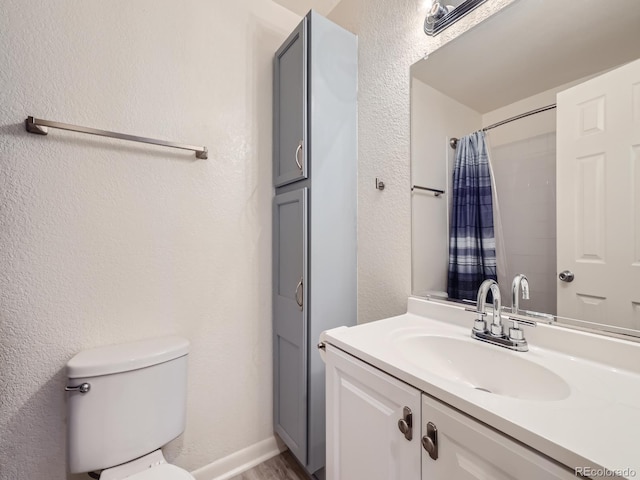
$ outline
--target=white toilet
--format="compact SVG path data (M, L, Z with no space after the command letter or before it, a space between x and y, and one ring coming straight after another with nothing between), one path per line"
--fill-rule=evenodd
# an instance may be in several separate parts
M100 472L99 480L194 480L188 472L166 462L160 448L181 434L185 429L188 340L178 337L167 337L109 346L82 351L67 363L68 385L68 460L70 473Z

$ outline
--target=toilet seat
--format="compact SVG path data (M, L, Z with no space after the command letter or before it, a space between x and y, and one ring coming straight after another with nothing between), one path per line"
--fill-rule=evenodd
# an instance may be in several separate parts
M122 465L103 470L100 476L100 480L195 480L193 476L181 468L166 462L161 450L157 450L142 457Z
M147 469L141 472L126 478L126 480L194 480L194 477L184 470L174 465L168 464L162 464Z

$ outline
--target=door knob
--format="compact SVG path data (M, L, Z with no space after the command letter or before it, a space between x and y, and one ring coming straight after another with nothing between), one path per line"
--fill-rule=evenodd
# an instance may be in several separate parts
M422 445L424 449L428 452L430 457L434 460L438 460L438 450L437 427L431 421L427 425L427 434L422 437Z
M563 271L559 274L559 279L564 282L571 283L574 279L574 275L571 271L567 270Z
M403 410L403 418L398 421L398 428L408 441L412 441L412 413L410 408L405 406Z

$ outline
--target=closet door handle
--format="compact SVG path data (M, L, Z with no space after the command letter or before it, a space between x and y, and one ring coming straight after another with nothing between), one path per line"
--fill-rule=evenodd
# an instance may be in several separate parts
M301 278L296 287L295 292L295 299L297 304L300 308L301 312L303 309L303 278Z
M300 141L296 150L295 157L295 161L297 166L301 172L303 171L303 167L301 163L300 156L300 152L302 151L303 145L303 141Z

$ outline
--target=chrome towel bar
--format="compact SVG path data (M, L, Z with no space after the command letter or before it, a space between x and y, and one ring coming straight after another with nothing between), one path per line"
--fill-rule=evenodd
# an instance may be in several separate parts
M415 185L411 187L412 192L415 189L433 192L436 197L438 197L444 194L446 192L443 190L425 187Z
M197 159L208 159L208 151L206 147L200 147L173 142L137 136L85 127L40 119L29 116L25 121L26 130L31 133L43 135L47 135L49 131L47 127L101 136L130 141L152 144L185 150L194 151Z

